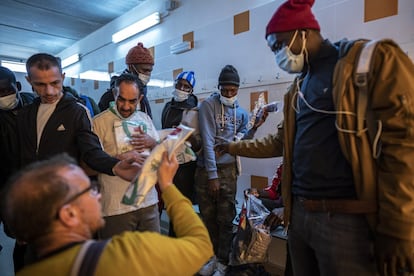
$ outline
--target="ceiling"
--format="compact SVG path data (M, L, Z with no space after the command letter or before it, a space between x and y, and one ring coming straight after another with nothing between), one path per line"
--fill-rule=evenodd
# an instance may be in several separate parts
M0 7L0 59L4 59L23 62L34 53L44 52L56 55L65 49L116 18L145 1L146 0L71 0L67 1L57 0L1 0Z

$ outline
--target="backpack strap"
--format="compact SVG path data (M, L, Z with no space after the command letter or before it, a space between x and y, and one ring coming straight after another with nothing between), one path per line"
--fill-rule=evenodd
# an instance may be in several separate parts
M96 241L92 240L87 240L82 246L76 258L71 270L70 276L90 276L94 275L99 258L103 251L106 245L109 240Z
M381 120L376 123L373 113L370 109L368 111L368 83L370 70L372 66L371 62L374 51L379 42L378 40L373 40L364 44L360 53L359 57L356 61L356 68L354 76L354 82L358 89L357 118L357 134L361 135L365 130L365 120L368 130L368 134L372 148L373 158L376 159L379 157L381 150L381 144L379 140L382 128Z
M94 111L90 100L88 96L84 95L80 95L80 98L84 100L86 106L89 110L92 118L93 116L94 118L95 113L94 115Z

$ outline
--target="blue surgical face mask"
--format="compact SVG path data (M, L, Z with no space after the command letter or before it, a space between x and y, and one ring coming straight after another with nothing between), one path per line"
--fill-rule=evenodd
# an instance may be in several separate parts
M172 92L175 101L180 102L182 102L188 99L190 93L177 89L175 89L173 93Z
M298 31L296 31L289 45L276 52L275 55L276 62L281 69L289 73L298 73L302 72L304 65L304 55L306 42L306 38L304 33L302 33L302 38L303 42L302 46L301 53L297 55L293 54L290 49L293 43L294 42Z
M234 96L230 98L222 96L221 94L220 96L220 100L222 104L230 107L233 107L236 100L237 100L237 96Z

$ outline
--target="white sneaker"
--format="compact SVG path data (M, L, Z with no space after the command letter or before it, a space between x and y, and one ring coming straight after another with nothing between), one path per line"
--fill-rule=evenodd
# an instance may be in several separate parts
M217 265L217 261L216 256L213 256L198 272L199 275L204 276L211 276L216 269Z
M227 269L227 265L223 264L219 262L217 262L217 267L215 273L214 272L213 276L224 276L226 273Z

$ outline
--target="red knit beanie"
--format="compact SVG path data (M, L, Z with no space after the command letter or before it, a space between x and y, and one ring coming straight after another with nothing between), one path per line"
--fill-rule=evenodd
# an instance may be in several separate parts
M130 49L127 55L126 56L126 63L127 65L134 64L150 64L154 65L154 59L150 52L147 48L144 47L142 42L139 42L137 45Z
M299 29L314 29L320 31L320 27L313 14L311 8L316 0L288 0L277 9L270 20L266 28L266 37L270 34L274 33L285 32L291 31Z

